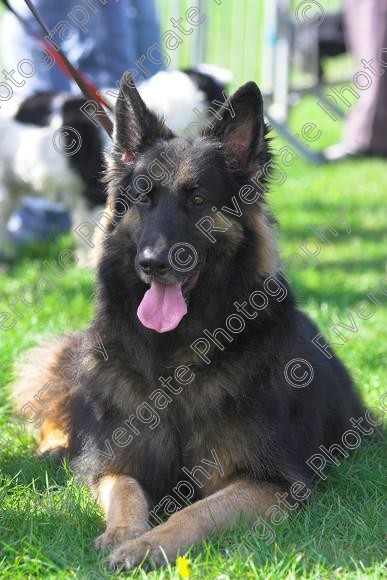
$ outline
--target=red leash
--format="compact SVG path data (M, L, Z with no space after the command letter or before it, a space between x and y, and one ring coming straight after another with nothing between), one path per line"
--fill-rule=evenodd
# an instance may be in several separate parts
M65 61L62 57L60 53L56 51L50 43L45 39L45 38L35 35L38 41L47 51L54 59L56 63L62 71L69 79L73 80L73 77ZM83 84L87 86L88 90L92 93L93 98L101 105L107 108L112 111L113 109L111 105L100 97L98 90L95 84L78 68L74 68L81 79ZM83 91L82 87L79 88Z
M86 99L93 101L97 106L101 106L113 112L113 106L107 101L101 98L95 85L88 79L84 73L72 65L60 47L56 49L44 38L37 33L12 7L7 0L2 1L7 7L23 25L29 33L33 35L37 40L47 51L67 77L75 81ZM49 30L42 19L39 13L30 0L24 0L36 20L42 29L46 36L50 36ZM113 131L113 124L107 114L100 116L100 122L111 138Z

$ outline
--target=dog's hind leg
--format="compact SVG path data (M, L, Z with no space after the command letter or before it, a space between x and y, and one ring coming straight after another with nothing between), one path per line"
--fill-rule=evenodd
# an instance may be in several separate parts
M69 368L75 370L74 357L80 338L77 334L58 339L54 342L33 350L29 353L27 361L18 372L19 378L16 382L13 389L13 397L18 406L18 412L22 414L29 426L35 428L29 430L38 437L37 454L47 454L57 459L61 458L69 452L69 432L70 426L69 405L72 385L67 377Z
M95 540L95 549L105 548L111 544L135 538L145 533L149 528L148 520L149 510L147 501L144 492L138 482L134 479L128 476L122 475L108 475L102 477L97 484L91 487L105 513L107 522L106 531Z

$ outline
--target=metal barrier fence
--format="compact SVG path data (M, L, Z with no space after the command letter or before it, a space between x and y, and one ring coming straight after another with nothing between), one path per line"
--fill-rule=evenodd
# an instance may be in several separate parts
M326 17L342 10L342 2L337 0L158 0L163 31L171 30L181 37L181 43L172 51L167 51L172 60L171 66L184 68L204 63L214 64L229 69L233 74L232 89L248 80L255 80L260 86L265 98L269 121L288 139L287 123L289 109L304 93L314 93L323 98L324 86L347 82L351 78L352 60L348 54L324 60L324 76L322 77L318 46L319 26ZM189 8L196 8L202 16L202 22L193 28L190 34L181 34L171 22L171 18L187 23L186 16Z
M299 47L305 40L305 49L310 51L303 63L298 62L298 69L291 71L291 84L296 88L303 84L310 86L317 83L317 68L314 79L311 75L312 62L316 60L316 28L306 22L305 26L298 24L296 18L298 5L305 4L305 0L156 0L161 18L162 31L172 30L181 37L182 43L174 50L169 52L173 67L194 66L202 62L214 64L230 69L234 76L234 84L238 85L248 80L253 79L260 83L269 83L271 65L275 51L282 50L283 57L295 47ZM183 35L171 24L171 18L184 20L188 10L193 7L197 8L205 18L189 35ZM328 81L333 83L349 76L351 68L350 58L340 58L328 67ZM308 17L321 6L324 13L337 12L342 8L342 2L338 0L310 0L306 4L311 10ZM302 74L308 72L309 78L303 78ZM275 13L281 13L281 23ZM288 47L283 47L285 39L288 43ZM273 87L267 85L267 93ZM304 34L306 28L310 34Z
M197 7L206 18L194 30L191 34L183 37L181 45L175 50L168 53L172 59L172 66L177 67L194 66L203 62L214 64L230 69L234 76L234 84L240 84L249 79L259 80L261 67L260 63L263 45L262 26L263 3L259 0L157 0L163 31L172 30L179 34L176 28L172 26L170 19L185 18L188 8Z

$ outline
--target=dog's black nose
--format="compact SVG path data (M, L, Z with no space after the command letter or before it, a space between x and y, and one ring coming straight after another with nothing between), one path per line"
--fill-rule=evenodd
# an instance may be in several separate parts
M166 273L170 268L170 264L168 260L168 253L162 252L157 252L148 247L139 253L138 259L138 263L141 268L145 274L150 275L161 275Z

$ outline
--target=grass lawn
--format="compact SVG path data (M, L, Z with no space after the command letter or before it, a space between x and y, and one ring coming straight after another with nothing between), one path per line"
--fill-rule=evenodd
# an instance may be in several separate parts
M5 428L12 412L8 397L14 362L30 347L53 335L87 327L93 315L94 279L90 272L75 268L57 282L57 288L45 296L41 312L24 307L24 318L9 332L0 331L1 352L0 357L0 428L4 428L0 459L0 578L87 578L109 577L103 569L102 557L97 557L92 547L93 539L103 531L103 517L86 490L79 487L67 467L56 467L48 461L42 462L33 457L34 443L30 437ZM247 528L220 536L189 552L194 578L216 578L222 574L232 579L338 578L383 578L385 573L383 566L383 466L386 462L381 441L370 445L363 436L362 444L318 485L314 502L304 510L295 510L293 518L275 527L275 540L268 544L257 538L251 538L252 547L227 554L227 547L240 543ZM386 276L387 219L385 206L387 185L386 164L379 160L350 161L336 166L310 166L300 158L289 168L286 184L273 187L270 198L281 227L280 247L284 258L300 250L300 244L313 233L309 226L320 224L343 208L351 229L350 235L338 224L339 236L331 243L322 246L319 263L294 274L292 285L302 305L325 331L330 322L341 321L348 324L348 314ZM385 308L379 306L370 320L357 319L358 333L342 331L349 340L338 353L350 370L367 405L378 405L383 392L383 371L386 367L385 336L387 317ZM9 310L8 304L23 292L42 269L43 260L56 258L61 250L73 247L69 236L49 245L26 250L9 275L0 274L0 312ZM296 133L305 122L314 121L323 132L317 146L321 148L339 137L341 126L323 115L311 97L295 108L291 122ZM179 578L176 568L172 566L149 574L149 578ZM139 568L131 577L142 578L147 574ZM273 145L276 150L279 145L277 138Z

